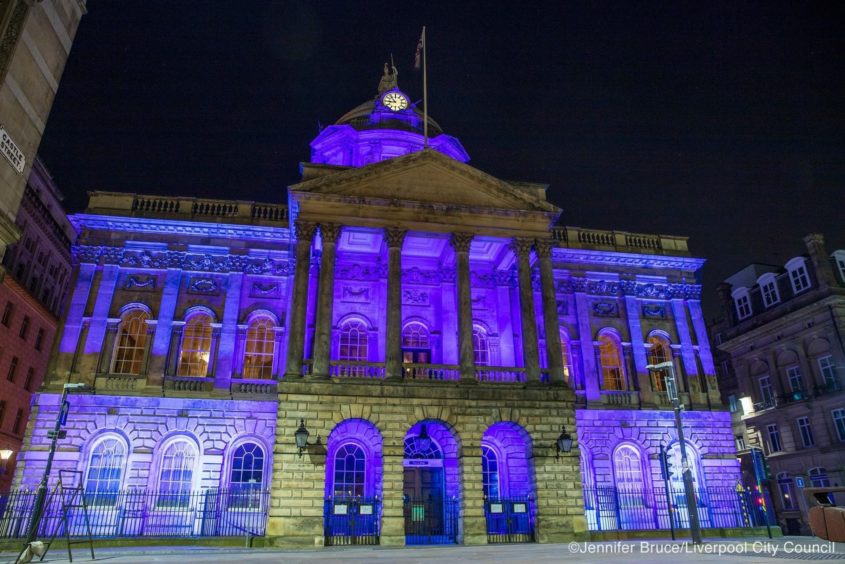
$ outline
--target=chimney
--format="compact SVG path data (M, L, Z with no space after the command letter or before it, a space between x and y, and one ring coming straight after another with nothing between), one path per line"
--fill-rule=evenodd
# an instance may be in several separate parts
M726 282L722 282L717 286L717 290L724 318L729 326L734 326L735 324L734 308L732 294L732 285Z
M828 254L825 249L824 236L820 233L812 233L807 235L803 239L808 251L813 269L820 289L825 289L836 285L836 280L832 265Z

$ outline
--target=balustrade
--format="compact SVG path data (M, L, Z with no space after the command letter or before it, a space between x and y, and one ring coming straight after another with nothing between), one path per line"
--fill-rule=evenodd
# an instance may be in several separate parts
M402 365L405 380L425 380L448 381L456 381L460 379L459 365L415 364L407 363Z
M344 378L383 379L385 376L385 363L355 361L341 360L336 360L329 363L329 376L335 378Z
M207 392L213 390L214 378L193 377L165 376L163 382L163 391L190 392Z
M611 390L601 390L600 392L602 404L613 405L635 406L639 404L639 393L636 391L621 390L623 391Z
M488 383L524 383L526 380L526 369L519 367L487 366L481 366L476 368L476 377L478 381Z

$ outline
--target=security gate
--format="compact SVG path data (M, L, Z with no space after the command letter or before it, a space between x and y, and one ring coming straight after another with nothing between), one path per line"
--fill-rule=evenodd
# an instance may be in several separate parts
M337 496L326 498L324 509L324 532L325 546L356 545L379 545L380 502L378 498L369 498Z
M495 499L485 500L485 509L488 543L523 543L535 541L534 520L534 503L531 497L519 498Z
M406 545L437 544L453 544L457 542L459 508L458 499L443 499L439 497L430 495L426 497L412 497L406 495L404 503Z

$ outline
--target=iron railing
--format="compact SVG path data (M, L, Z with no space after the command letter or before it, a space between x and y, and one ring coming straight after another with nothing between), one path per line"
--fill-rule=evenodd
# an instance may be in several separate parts
M484 506L486 521L488 543L520 543L533 542L535 538L534 518L535 514L535 504L531 496L525 497L497 498L486 499Z
M325 546L356 545L379 545L381 505L378 497L372 498L340 496L326 498L324 506L324 534Z
M406 496L404 500L404 514L406 541L406 545L443 544L453 544L457 542L460 505L457 498L444 499L430 495L426 497L412 497Z
M227 490L210 488L196 491L156 491L137 489L84 494L91 531L95 538L140 537L207 537L230 536L264 536L269 503L269 490L248 488ZM0 495L0 538L21 538L27 536L36 495L35 491L18 491ZM59 495L50 495L39 529L39 537L48 537L56 533L64 535L61 525L62 507ZM69 510L70 536L86 536L85 523L82 507Z
M621 530L650 530L689 529L689 512L683 487L670 487L668 497L666 488L659 486L650 489L636 488L621 488L613 486L601 486L584 489L584 506L589 530L596 531ZM748 489L720 488L695 488L695 494L701 528L739 528L766 526L764 506L768 507L769 525L775 524L771 502L767 494L764 498L756 491Z

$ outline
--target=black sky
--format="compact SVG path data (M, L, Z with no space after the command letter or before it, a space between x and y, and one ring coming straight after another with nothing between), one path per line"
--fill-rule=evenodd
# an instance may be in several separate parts
M429 105L432 116L469 151L474 166L499 177L548 183L550 200L562 207L567 225L691 236L692 252L706 258L704 301L709 314L715 313L715 283L751 261L781 263L804 250L800 237L815 230L826 234L829 251L845 247L842 210L845 185L845 20L838 4L763 2L370 2L89 0L39 151L74 211L84 208L86 190L105 190L283 202L286 186L297 180L299 162L307 159L318 122L328 124L375 93L383 62L392 51L400 72L399 85L415 99L422 97L421 80L411 67L421 25L428 25Z

